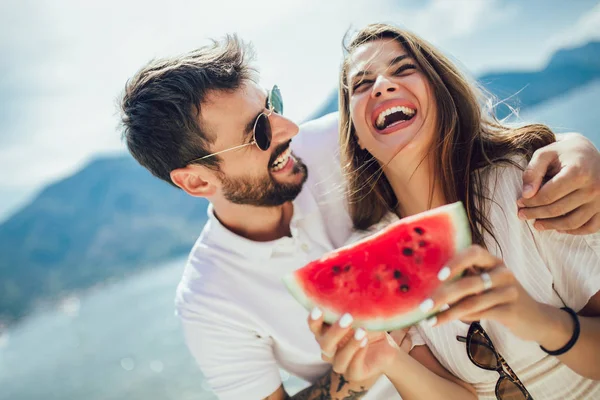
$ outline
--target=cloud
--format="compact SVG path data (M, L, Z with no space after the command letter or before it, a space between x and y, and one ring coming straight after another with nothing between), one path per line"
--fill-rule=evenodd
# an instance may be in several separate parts
M88 2L65 0L46 2L23 0L0 3L0 143L0 187L35 188L71 172L96 155L124 151L117 125L115 101L125 82L140 67L150 59L185 52L206 43L206 38L234 31L255 44L264 85L279 83L284 95L287 115L296 120L303 120L320 105L336 86L341 58L341 39L348 29L379 21L400 23L436 44L451 49L458 43L473 43L482 29L506 23L515 10L498 0L469 0L417 2L410 0L299 0L295 1L263 0L194 1L172 0L168 6L162 1L143 0ZM484 59L489 52L482 51L475 56Z
M433 0L428 7L416 11L408 7L396 14L397 20L402 22L406 26L433 42L446 43L472 35L483 27L498 24L504 22L514 15L517 10L516 6L508 6L497 0Z
M576 23L550 37L548 41L548 46L557 49L564 47L573 47L582 45L592 40L600 40L600 3L599 3L588 12L582 15Z

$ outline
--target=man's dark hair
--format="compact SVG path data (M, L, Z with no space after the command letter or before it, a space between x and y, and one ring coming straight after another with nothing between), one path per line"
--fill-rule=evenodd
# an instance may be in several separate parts
M129 151L135 159L155 176L174 185L170 177L170 172L175 169L184 167L189 161L209 154L208 145L216 141L198 124L202 103L209 92L222 90L227 91L236 90L248 80L252 79L255 71L250 64L253 58L252 49L235 35L227 35L225 38L186 54L176 57L151 61L127 82L121 103L121 120L124 130L123 135ZM218 170L220 157L214 156L201 161L205 165Z

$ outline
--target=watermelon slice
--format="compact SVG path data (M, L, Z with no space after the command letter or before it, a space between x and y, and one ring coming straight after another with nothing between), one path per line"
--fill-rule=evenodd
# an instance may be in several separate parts
M439 271L456 253L471 245L470 226L462 203L458 202L405 218L366 238L330 253L284 277L285 284L294 297L309 311L317 305L324 313L324 322L333 323L348 311L354 318L354 327L386 331L410 326L430 316L419 309L419 305L426 299L442 284L437 277Z

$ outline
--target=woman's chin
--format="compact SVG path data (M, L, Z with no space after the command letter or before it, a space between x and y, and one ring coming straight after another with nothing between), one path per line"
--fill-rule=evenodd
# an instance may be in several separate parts
M375 136L376 141L375 145L371 147L370 152L381 164L385 165L391 162L402 161L401 164L412 164L414 159L421 160L426 153L430 143L426 143L418 132L399 131L394 134Z

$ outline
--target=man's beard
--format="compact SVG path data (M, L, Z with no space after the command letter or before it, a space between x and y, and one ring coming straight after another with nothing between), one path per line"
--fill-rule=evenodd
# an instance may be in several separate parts
M261 178L229 178L225 176L221 177L221 181L223 184L223 192L226 199L235 204L246 205L261 207L270 207L282 205L286 202L294 200L300 192L307 178L308 171L306 166L298 157L292 171L294 175L302 174L302 180L297 183L281 183L275 180L270 174Z

